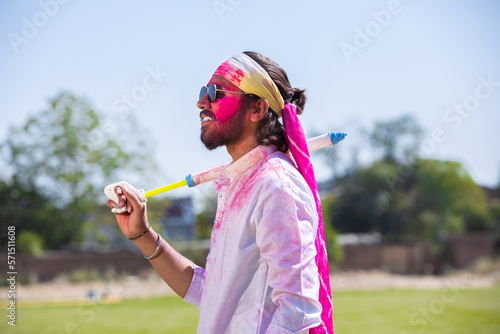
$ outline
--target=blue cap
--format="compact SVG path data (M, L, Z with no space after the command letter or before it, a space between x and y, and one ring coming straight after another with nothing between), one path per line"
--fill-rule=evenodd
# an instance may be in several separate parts
M188 186L190 187L194 187L195 185L191 174L190 174L186 176L185 179L187 183Z
M342 132L332 132L330 133L329 133L332 144L333 145L334 145L343 140L347 135L346 133Z

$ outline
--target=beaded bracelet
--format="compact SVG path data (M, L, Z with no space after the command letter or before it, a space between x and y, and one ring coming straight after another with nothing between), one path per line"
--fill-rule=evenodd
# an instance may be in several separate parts
M143 254L144 258L150 260L148 259L152 259L156 254L157 256L158 251L159 251L162 239L160 234L157 232L158 237L159 241L158 239L158 245L155 251L151 256L147 256Z
M137 239L142 236L150 229L151 225L149 225L147 229L139 235L135 237L129 238L127 239L132 240L133 240Z

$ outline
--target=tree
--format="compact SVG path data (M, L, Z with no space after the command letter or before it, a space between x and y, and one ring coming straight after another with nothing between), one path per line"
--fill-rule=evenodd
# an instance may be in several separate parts
M35 255L40 255L43 251L43 241L41 237L36 233L32 231L26 230L22 230L19 234L17 238L17 249L16 249L19 253L23 253Z
M397 162L401 163L409 161L415 156L423 133L422 129L416 120L411 115L407 114L388 121L377 121L372 131L368 134L368 138L372 147L377 150L382 150L382 160L389 162Z
M335 269L339 264L343 258L343 251L342 247L339 242L337 231L336 231L331 223L332 219L331 220L332 207L337 199L333 194L329 196L325 196L321 201L322 205L322 209L324 225L324 229L325 235L328 258L330 269Z
M401 165L383 160L375 162L372 166L361 168L356 172L339 180L340 194L331 209L331 218L335 228L342 232L381 232L386 240L395 241L428 240L439 246L446 234L466 231L483 230L489 228L489 210L484 191L473 180L460 163L427 159L420 159L415 162L414 172L402 177L390 187L387 182L387 175L396 175Z
M214 191L209 191L204 194L203 205L202 212L198 213L196 221L197 237L199 239L211 239L211 233L214 223L216 217L217 205L217 193Z
M141 132L128 131L126 136L120 136L120 143L112 138L113 134L103 124L103 117L86 102L67 93L61 93L50 101L50 107L29 118L22 127L11 127L6 142L1 145L7 157L7 162L14 170L11 181L0 183L0 195L7 199L0 204L1 220L40 234L46 248L55 249L62 245L80 238L81 226L102 203L98 203L96 199L103 199L102 190L111 175L119 169L129 169L139 172L144 171L144 166L155 165L143 162L151 160L148 145L139 137L131 135ZM126 118L132 125L135 123L131 114ZM7 202L15 209L5 207ZM18 210L26 207L26 211Z
M325 225L330 224L341 233L355 233L380 232L386 241L411 241L422 240L431 241L439 250L448 234L470 231L491 230L500 225L498 204L494 202L489 204L482 188L477 185L460 163L428 159L419 159L417 153L423 131L418 123L408 114L391 120L377 122L366 136L371 148L381 152L380 158L369 165L357 166L331 182L336 186L334 199L325 208ZM334 154L331 161L336 163Z
M393 240L402 240L404 233L404 222L402 210L405 206L403 192L413 182L413 178L408 178L397 184L397 188L393 190L387 185L387 176L397 173L398 165L383 160L375 163L369 167L361 167L357 170L337 180L339 196L331 207L331 221L336 229L342 233L357 233L378 232Z
M429 224L429 220L421 217L431 213L438 219L435 228L435 234L454 232L484 230L488 228L489 215L486 195L483 189L477 185L460 163L449 161L443 161L428 159L420 159L417 164L418 182L417 195L415 199L414 211L416 215L419 224Z

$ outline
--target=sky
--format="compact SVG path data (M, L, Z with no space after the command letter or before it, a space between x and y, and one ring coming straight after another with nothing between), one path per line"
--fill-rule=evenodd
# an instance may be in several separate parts
M393 119L406 113L413 115L426 131L420 151L421 157L461 162L478 184L495 187L500 181L500 81L500 3L496 1L407 0L375 1L252 1L248 0L184 1L116 1L39 0L0 2L0 141L5 140L10 126L23 124L28 116L47 108L49 100L64 90L89 101L92 106L120 124L120 119L133 114L154 147L160 171L142 184L134 184L138 188L155 187L181 180L187 175L229 162L230 158L224 148L208 152L199 140L200 122L196 104L201 86L206 84L218 65L233 55L246 50L257 51L273 59L286 70L293 86L307 89L308 99L304 113L300 118L307 134L340 131L348 133L348 138L334 148L344 156L361 145L367 145L358 129L372 127L374 122ZM328 177L330 168L314 159L318 180ZM371 153L367 148L360 157L369 162ZM186 194L187 189L171 195Z

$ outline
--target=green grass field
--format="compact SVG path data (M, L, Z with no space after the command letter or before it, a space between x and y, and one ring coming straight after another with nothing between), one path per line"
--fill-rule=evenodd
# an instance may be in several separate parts
M339 334L380 333L386 334L441 333L473 333L477 334L500 333L500 285L493 288L482 289L400 290L359 291L339 291L334 294L334 316L335 332ZM0 333L50 334L55 333L104 333L108 334L145 333L196 333L199 313L197 309L172 296L144 299L128 299L118 303L85 305L70 305L63 303L29 303L18 302L16 327L9 326L5 315L1 316ZM4 300L0 305L6 315L6 304Z

